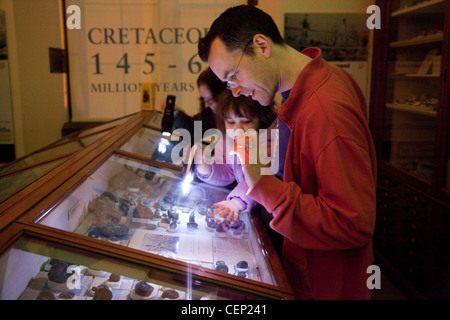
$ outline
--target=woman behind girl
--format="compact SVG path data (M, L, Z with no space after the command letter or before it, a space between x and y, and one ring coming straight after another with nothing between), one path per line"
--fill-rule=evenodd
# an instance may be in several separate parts
M228 215L227 219L234 220L238 220L239 216L239 212L248 211L257 203L245 194L248 189L239 159L236 154L231 154L227 151L233 150L235 139L237 134L253 129L257 132L261 129L267 129L267 134L259 137L259 141L265 141L257 145L263 145L269 149L264 151L266 155L271 156L271 130L276 128L276 111L274 103L268 106L262 106L256 101L244 96L234 97L230 91L226 90L219 97L216 109L217 128L221 131L224 140L217 143L218 146L223 146L223 151L215 155L215 158L222 156L224 160L208 164L203 161L197 164L195 171L198 178L207 183L220 186L226 186L236 181L237 185L230 193L224 201L219 202L213 205L217 208L213 213L220 213L221 217ZM216 147L215 151L221 149Z
M183 111L176 108L174 121L172 127L172 131L179 129L184 129L188 130L191 136L191 144L194 144L194 121L201 121L202 129L202 137L206 130L217 128L215 110L219 95L224 91L226 91L226 84L219 79L212 71L209 67L200 74L197 80L197 87L200 94L200 112L191 117ZM161 111L164 113L166 103L162 102Z

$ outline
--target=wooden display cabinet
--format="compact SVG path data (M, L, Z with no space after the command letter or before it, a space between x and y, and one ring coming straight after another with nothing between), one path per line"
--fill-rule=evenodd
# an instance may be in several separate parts
M22 189L18 190L0 204L0 247L3 254L4 277L19 277L21 273L8 265L19 259L23 265L30 264L23 275L29 278L45 278L51 259L65 259L84 270L93 269L97 261L110 273L119 273L135 284L140 280L154 283L158 288L175 287L185 299L293 299L293 293L280 262L257 212L243 212L240 221L245 227L236 232L238 225L231 225L228 233L218 235L209 226L212 203L224 200L230 189L212 186L194 179L185 190L184 178L186 174L182 163L174 163L168 155L175 145L160 134L161 113L155 112L139 112L128 117L97 140L80 150L70 154L66 160ZM18 289L1 288L5 298L32 298L39 293L22 286ZM191 278L196 287L192 289L179 282L181 278ZM111 258L117 260L119 265L133 265L115 269L112 263L101 263ZM132 268L142 269L144 265L152 270L146 277ZM76 292L78 298L93 298L87 294ZM129 292L124 292L120 297L129 298ZM40 263L32 264L37 254ZM248 267L242 266L239 261L246 261ZM165 225L165 218L170 218L169 224ZM97 210L106 206L107 210ZM40 291L48 291L46 286Z
M450 90L450 2L443 0L388 0L376 2L381 10L382 29L375 30L370 108L370 123L378 155L377 223L374 238L376 257L380 265L403 290L407 297L430 299L450 299L450 253L447 247L449 240L450 198L450 132L449 128Z

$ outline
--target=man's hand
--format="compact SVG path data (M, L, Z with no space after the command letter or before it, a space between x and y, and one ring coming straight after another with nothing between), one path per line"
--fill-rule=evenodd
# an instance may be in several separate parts
M259 152L258 137L251 137L243 135L238 137L230 154L236 154L238 157L242 166L243 171L246 183L250 189L258 182L261 177L261 169L263 166L259 160Z

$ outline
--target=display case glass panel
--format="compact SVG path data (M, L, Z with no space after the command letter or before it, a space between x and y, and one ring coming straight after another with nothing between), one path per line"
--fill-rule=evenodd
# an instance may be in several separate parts
M23 236L0 256L0 300L153 300L180 300L255 299L270 298L270 296L260 296L256 293L245 292L238 289L210 282L206 278L195 277L191 274L182 274L160 268L156 265L132 262L69 247L32 237Z
M59 140L47 146L9 163L0 166L0 175L30 166L59 157L79 151L90 145L104 136L108 134L110 130L119 125L124 123L130 119L130 116L117 119L70 134Z
M108 131L102 131L95 134L92 134L69 140L58 143L53 144L45 148L39 150L17 160L5 165L0 168L0 175L9 172L17 170L59 157L66 155L72 154L85 148L95 142L108 133Z
M112 120L96 126L89 128L81 130L78 132L77 136L83 136L83 137L97 133L99 133L103 131L111 129L128 121L132 115L129 115L124 117Z
M162 121L163 115L161 112L154 112L146 123L146 125L156 129L161 129L162 125Z
M59 159L34 166L16 172L4 174L0 174L0 202L4 201L6 198L29 184L45 174L55 168L68 158L59 158Z
M61 202L36 220L40 224L108 241L154 254L221 271L234 275L274 285L274 277L254 227L250 222L248 213L243 212L237 222L228 223L212 213L214 203L225 200L229 190L202 183L195 180L187 182L182 173L173 170L151 166L119 155L112 155Z
M97 137L100 137L100 133L102 135L115 127L120 125L124 123L130 119L134 115L133 114L109 121L99 124L95 124L89 125L86 123L84 123L87 127L68 134L54 144L58 144L61 142L72 140L77 137L85 137L93 135L97 135Z
M182 156L183 152L182 148L175 148L180 143L177 141L171 141L171 138L163 136L160 132L146 127L142 127L123 145L119 148L122 150L155 160L182 166L183 162ZM178 152L174 157L171 152Z
M388 56L388 69L387 88L382 158L395 166L431 183L434 167L436 130L439 107L444 21L446 1L442 0L421 1L411 0L393 0L392 4L389 51Z
M37 152L31 154L16 161L10 163L10 165L7 165L0 169L0 174L2 174L20 169L37 164L41 162L45 161L67 154L76 152L84 148L84 146L82 142L78 140L62 144L54 147Z

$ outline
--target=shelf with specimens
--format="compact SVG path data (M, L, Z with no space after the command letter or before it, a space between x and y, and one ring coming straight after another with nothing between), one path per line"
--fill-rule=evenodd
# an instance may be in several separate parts
M256 299L267 298L254 292L250 293L239 289L211 282L207 279L191 278L191 281L187 281L189 277L151 266L134 263L77 249L29 236L22 236L7 250L0 255L0 300L152 300L213 300L236 299Z
M441 226L448 226L450 197L449 107L450 103L449 76L450 0L378 0L377 4L383 16L380 29L374 30L373 63L372 84L370 102L370 125L378 158L377 209L377 230L374 235L374 250L387 275L399 278L397 285L412 299L442 299L448 297L449 253L447 247L449 232L441 232Z
M383 139L384 143L382 157L391 164L426 181L431 182L432 178L435 141L441 94L441 66L444 35L444 28L446 1L440 0L393 0L391 9L387 71L384 119Z

